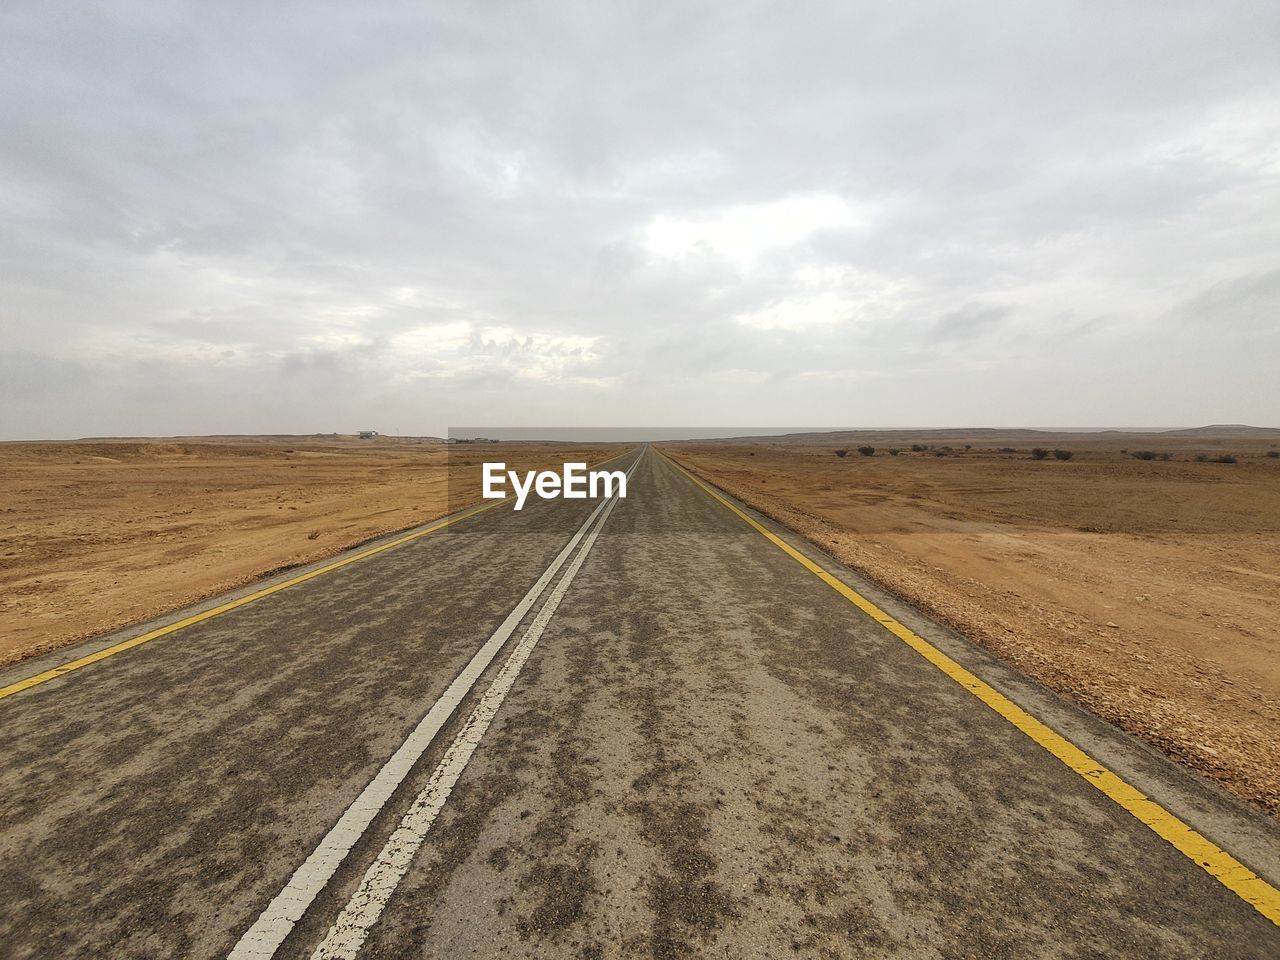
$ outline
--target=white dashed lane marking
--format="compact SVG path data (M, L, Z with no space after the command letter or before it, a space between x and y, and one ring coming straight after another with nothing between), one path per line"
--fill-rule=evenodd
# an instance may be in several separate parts
M312 955L312 960L353 960L415 857L430 829L568 589L616 503L616 498L610 501L598 523L467 720L430 779L366 873L362 881L324 939Z
M355 845L489 665L595 523L610 511L617 498L598 505L535 583L382 768L358 796L230 952L227 960L270 960ZM643 449L626 473L630 474L643 456ZM586 552L575 558L575 572Z

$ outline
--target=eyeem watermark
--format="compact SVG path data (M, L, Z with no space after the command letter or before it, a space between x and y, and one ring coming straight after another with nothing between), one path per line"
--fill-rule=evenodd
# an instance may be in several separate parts
M616 493L621 499L626 497L627 476L624 471L594 470L588 472L586 463L565 463L561 474L551 470L541 471L527 471L522 478L516 470L507 471L505 462L484 462L483 467L483 498L488 499L504 499L509 495L505 487L509 481L515 496L514 510L522 509L531 490L544 500L562 497L567 499L610 498Z

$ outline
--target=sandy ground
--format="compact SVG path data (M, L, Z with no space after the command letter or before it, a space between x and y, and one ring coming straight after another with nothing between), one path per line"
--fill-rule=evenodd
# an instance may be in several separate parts
M479 498L477 463L504 459L512 468L527 469L576 458L597 462L622 448L490 444L447 449L438 442L312 438L144 441L136 440L0 444L0 665L150 618L290 566L315 561L382 534L418 525Z
M1053 437L1036 445L1074 450L1072 461L1030 460L1026 435L953 435L846 435L841 438L670 446L667 452L729 492L803 534L830 553L973 638L1033 676L1274 814L1280 814L1280 461L1268 455L1280 437L1079 435ZM1236 465L1194 461L1195 454L1229 451L1238 457ZM1171 460L1141 461L1120 449L1169 452ZM870 458L856 451L864 442L879 448ZM933 448L911 451L912 442Z
M643 455L625 500L609 515L558 606L547 607L560 579L525 614L512 639L546 629L486 732L468 718L512 661L500 653L311 903L290 897L290 916L303 916L274 957L310 959L361 883L390 839L411 858L358 958L491 957L537 960L636 958L1084 958L1127 960L1271 960L1280 955L1279 928L654 454ZM59 957L223 959L407 738L592 511L591 502L554 500L525 511L493 510L444 535L421 538L0 701L0 952L6 960ZM856 588L987 680L999 683L1050 725L1274 879L1280 875L1280 822L1248 815L1208 785L1050 695L861 580ZM428 789L444 806L416 853L399 827ZM451 745L481 736L477 750L460 772ZM442 764L461 776L444 799Z

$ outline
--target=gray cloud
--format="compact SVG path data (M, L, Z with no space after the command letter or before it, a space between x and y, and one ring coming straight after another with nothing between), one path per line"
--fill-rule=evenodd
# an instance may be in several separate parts
M853 4L803 14L776 4L506 5L166 4L111 2L71 10L14 1L0 17L0 335L0 437L379 429L438 433L456 423L1100 424L1280 423L1274 375L1280 212L1280 8L1267 2L1169 5Z
M1176 307L1170 315L1180 323L1210 334L1215 338L1225 341L1238 339L1269 338L1280 339L1280 268L1263 273L1235 278L1218 283Z
M939 340L969 341L977 339L1002 325L1010 313L1010 308L1006 306L989 306L971 302L947 314L939 320L934 331L934 337Z

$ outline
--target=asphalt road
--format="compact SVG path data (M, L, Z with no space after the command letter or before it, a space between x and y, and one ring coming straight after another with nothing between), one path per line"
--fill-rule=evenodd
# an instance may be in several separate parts
M0 700L0 957L32 957L973 957L1278 958L1280 927L658 455L642 452L623 501L541 501L518 513L501 506ZM1280 828L1106 725L1085 715L762 520L833 575L1251 868L1265 893L1280 880ZM118 641L119 635L0 674L0 687Z

